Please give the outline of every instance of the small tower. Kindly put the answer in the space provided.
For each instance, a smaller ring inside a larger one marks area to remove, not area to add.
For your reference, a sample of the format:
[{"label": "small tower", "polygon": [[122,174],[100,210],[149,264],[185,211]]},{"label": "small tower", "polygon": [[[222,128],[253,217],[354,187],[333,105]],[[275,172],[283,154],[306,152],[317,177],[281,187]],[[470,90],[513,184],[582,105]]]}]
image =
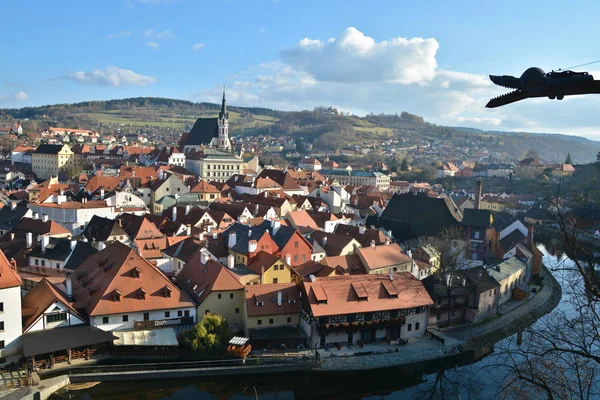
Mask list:
[{"label": "small tower", "polygon": [[228,134],[228,113],[226,110],[226,105],[225,88],[223,88],[223,95],[221,108],[218,119],[218,149],[221,150],[228,151],[231,149],[231,145]]}]

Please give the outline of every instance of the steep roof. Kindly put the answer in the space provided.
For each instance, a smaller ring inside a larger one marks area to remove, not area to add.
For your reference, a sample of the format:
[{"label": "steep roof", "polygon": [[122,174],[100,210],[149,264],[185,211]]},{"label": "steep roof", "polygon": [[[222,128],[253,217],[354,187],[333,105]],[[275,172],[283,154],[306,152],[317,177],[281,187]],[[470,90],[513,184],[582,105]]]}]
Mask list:
[{"label": "steep roof", "polygon": [[187,262],[193,255],[199,251],[202,247],[201,243],[192,237],[185,238],[186,239],[172,245],[163,250],[162,252],[167,255],[171,257],[177,258],[185,262]]},{"label": "steep roof", "polygon": [[509,250],[517,244],[523,242],[527,237],[518,229],[516,229],[510,233],[500,240],[499,243],[504,250],[507,251]]},{"label": "steep roof", "polygon": [[319,229],[319,226],[315,223],[314,219],[310,216],[306,210],[299,210],[295,211],[292,211],[287,214],[285,218],[291,221],[294,226],[303,234],[312,232]]},{"label": "steep roof", "polygon": [[481,227],[486,228],[491,226],[492,221],[491,210],[473,209],[465,209],[463,214],[463,218],[462,225],[464,226]]},{"label": "steep roof", "polygon": [[208,145],[214,137],[218,137],[218,118],[198,118],[194,124],[191,130],[185,139],[180,144],[180,146],[191,145]]},{"label": "steep roof", "polygon": [[117,220],[115,220],[94,215],[86,227],[82,235],[90,241],[106,241],[111,236],[127,236],[127,234],[123,228],[119,224]]},{"label": "steep roof", "polygon": [[366,273],[363,265],[358,255],[356,253],[351,255],[339,256],[335,256],[325,257],[323,260],[324,263],[334,268],[341,268],[345,273],[352,274]]},{"label": "steep roof", "polygon": [[34,152],[34,154],[54,154],[54,155],[58,154],[63,147],[63,145],[42,144],[37,147],[37,148]]},{"label": "steep roof", "polygon": [[15,268],[11,265],[2,251],[0,251],[0,289],[4,289],[8,288],[21,286],[22,283],[19,275]]},{"label": "steep roof", "polygon": [[433,305],[432,300],[420,281],[407,272],[393,274],[391,281],[388,275],[382,274],[348,275],[323,278],[316,278],[315,282],[303,281],[302,284],[313,316],[318,317],[322,316],[404,309]]},{"label": "steep roof", "polygon": [[73,280],[73,294],[76,301],[75,308],[85,309],[89,316],[189,307],[195,306],[188,296],[183,293],[157,268],[140,256],[131,248],[119,242],[114,242],[103,250],[89,257],[77,270],[72,276]]},{"label": "steep roof", "polygon": [[69,309],[69,311],[81,319],[85,321],[85,319],[72,305],[66,298],[54,285],[44,278],[33,287],[21,300],[21,305],[23,312],[23,330],[25,331],[38,320],[50,306],[57,302],[61,303]]},{"label": "steep roof", "polygon": [[198,183],[191,191],[191,193],[220,193],[220,191],[215,187],[206,181],[201,179]]},{"label": "steep roof", "polygon": [[243,289],[243,285],[239,282],[234,274],[230,270],[214,260],[209,259],[205,266],[201,262],[201,252],[196,252],[179,273],[177,277],[180,286],[200,303],[213,291],[231,291]]},{"label": "steep roof", "polygon": [[[341,254],[342,250],[348,246],[354,239],[351,237],[345,235],[341,235],[332,233],[328,233],[323,231],[315,231],[312,235],[313,239],[318,242],[325,251],[328,256],[337,256]],[[323,244],[323,238],[327,238],[325,244]],[[358,242],[356,246],[359,246]]]},{"label": "steep roof", "polygon": [[21,202],[17,204],[14,210],[9,207],[5,206],[0,209],[0,229],[7,230],[11,230],[18,225],[19,222],[29,210],[26,202]]},{"label": "steep roof", "polygon": [[15,228],[15,232],[16,231],[30,232],[39,235],[71,235],[71,232],[61,224],[55,221],[49,220],[45,222],[41,219],[23,218],[19,222]]},{"label": "steep roof", "polygon": [[512,258],[506,259],[494,264],[487,266],[487,269],[493,278],[498,282],[500,282],[521,270],[524,270],[527,266],[524,262],[513,256]]},{"label": "steep roof", "polygon": [[361,227],[356,226],[352,225],[342,224],[338,224],[335,231],[336,234],[346,235],[351,237],[355,239],[364,247],[370,246],[372,240],[377,246],[385,244],[388,239],[382,231],[378,229],[364,228],[364,233],[361,233]]},{"label": "steep roof", "polygon": [[[283,283],[279,284],[271,284],[251,285],[245,286],[245,291],[247,314],[250,317],[300,313],[301,309],[300,297],[300,293],[295,283]],[[281,304],[278,303],[279,292],[281,295]]]},{"label": "steep roof", "polygon": [[454,227],[458,226],[462,220],[462,213],[449,197],[439,198],[434,198],[421,194],[395,194],[389,202],[379,219],[379,226],[391,231],[396,239],[403,240],[412,239],[421,236],[432,236],[436,235],[445,228]]},{"label": "steep roof", "polygon": [[363,258],[367,271],[374,270],[399,264],[412,263],[412,258],[403,253],[402,249],[398,244],[394,243],[386,245],[363,247],[358,249],[357,251]]},{"label": "steep roof", "polygon": [[64,269],[70,270],[74,270],[78,268],[87,258],[99,251],[88,242],[78,241],[73,250],[65,265],[64,264]]},{"label": "steep roof", "polygon": [[265,271],[277,262],[282,260],[280,258],[268,252],[264,251],[260,251],[257,255],[255,259],[251,264],[247,266],[248,269],[257,274],[261,275],[264,267]]},{"label": "steep roof", "polygon": [[472,285],[474,285],[479,293],[484,293],[490,290],[500,286],[500,285],[493,277],[489,275],[485,268],[481,266],[470,268],[464,270],[465,275]]}]

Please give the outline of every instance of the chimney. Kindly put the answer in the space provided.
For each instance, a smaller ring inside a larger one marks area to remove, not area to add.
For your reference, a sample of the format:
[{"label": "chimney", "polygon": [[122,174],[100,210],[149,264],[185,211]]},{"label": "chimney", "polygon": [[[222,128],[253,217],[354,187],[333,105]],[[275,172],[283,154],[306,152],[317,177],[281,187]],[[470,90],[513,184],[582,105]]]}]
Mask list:
[{"label": "chimney", "polygon": [[45,252],[47,247],[49,243],[49,236],[44,235],[41,239],[42,248],[42,252]]},{"label": "chimney", "polygon": [[326,246],[327,242],[327,236],[324,236],[322,239],[322,245],[323,247]]},{"label": "chimney", "polygon": [[230,249],[236,245],[236,242],[237,236],[235,231],[234,231],[230,233],[228,239],[228,248],[230,248]]},{"label": "chimney", "polygon": [[186,227],[186,234],[187,236],[191,236],[191,232],[192,228],[190,224],[187,224]]},{"label": "chimney", "polygon": [[316,278],[315,275],[311,274],[310,273],[309,278],[312,283],[315,283],[316,282]]},{"label": "chimney", "polygon": [[100,190],[100,196],[101,200],[103,200],[105,195],[105,192],[103,188]]},{"label": "chimney", "polygon": [[11,208],[11,210],[15,210],[17,205],[16,204],[15,202],[11,202],[10,204]]},{"label": "chimney", "polygon": [[57,196],[57,204],[60,205],[63,203],[63,196]]},{"label": "chimney", "polygon": [[371,240],[370,243],[370,247],[375,247],[376,245],[376,244],[375,240]]},{"label": "chimney", "polygon": [[177,219],[177,206],[174,206],[172,209],[172,220],[174,223]]},{"label": "chimney", "polygon": [[27,248],[31,248],[33,244],[32,235],[33,235],[32,232],[27,232],[26,235],[26,244]]},{"label": "chimney", "polygon": [[364,235],[366,231],[366,227],[364,225],[360,225],[359,229],[359,233],[360,235]]},{"label": "chimney", "polygon": [[36,221],[39,217],[39,216],[38,212],[33,212],[32,215],[32,219],[36,219]]},{"label": "chimney", "polygon": [[206,229],[207,233],[209,233],[210,234],[213,230],[213,226],[211,225],[207,225]]},{"label": "chimney", "polygon": [[191,209],[191,205],[189,204],[187,204],[185,208],[185,214],[186,216],[190,213]]},{"label": "chimney", "polygon": [[280,308],[282,304],[283,295],[282,297],[282,293],[283,292],[279,291],[277,293],[277,304]]},{"label": "chimney", "polygon": [[533,243],[534,232],[534,228],[533,224],[529,224],[527,228],[528,229],[527,238],[527,243],[530,250],[533,249],[534,244]]},{"label": "chimney", "polygon": [[264,193],[264,197],[267,198],[268,198],[268,192],[266,191],[262,192]]},{"label": "chimney", "polygon": [[75,240],[70,240],[70,247],[72,251],[75,247],[76,247],[77,241]]},{"label": "chimney", "polygon": [[48,222],[48,215],[44,213],[43,215],[42,213],[42,221],[44,222]]},{"label": "chimney", "polygon": [[390,281],[393,281],[394,275],[393,270],[391,270],[390,269],[389,274],[388,276]]},{"label": "chimney", "polygon": [[105,249],[106,247],[105,243],[103,242],[105,241],[100,241],[99,243],[98,241],[97,247],[98,251],[101,251]]},{"label": "chimney", "polygon": [[256,218],[259,214],[259,206],[257,203],[255,206],[255,211],[254,215]]},{"label": "chimney", "polygon": [[202,242],[204,239],[204,232],[200,232],[198,236],[199,241]]},{"label": "chimney", "polygon": [[478,210],[480,209],[480,203],[482,195],[482,183],[483,183],[481,179],[478,179],[476,182],[476,190],[474,206],[475,209]]},{"label": "chimney", "polygon": [[252,231],[250,228],[248,231],[248,237],[251,237],[252,235]]},{"label": "chimney", "polygon": [[248,243],[248,254],[253,253],[257,251],[257,241],[255,240],[250,240]]},{"label": "chimney", "polygon": [[71,273],[70,271],[66,273],[66,278],[65,282],[66,290],[67,300],[71,301],[73,300],[72,291],[72,282]]},{"label": "chimney", "polygon": [[234,269],[235,262],[235,258],[234,256],[230,254],[228,257],[227,262],[227,263],[229,269]]},{"label": "chimney", "polygon": [[291,266],[291,256],[289,253],[285,255],[285,263],[289,266]]},{"label": "chimney", "polygon": [[264,284],[264,277],[265,267],[263,266],[261,266],[260,283],[260,284]]},{"label": "chimney", "polygon": [[201,263],[202,265],[206,265],[208,261],[209,257],[209,256],[207,253],[206,249],[202,248],[200,251],[201,255]]},{"label": "chimney", "polygon": [[218,238],[218,234],[215,232],[213,232],[212,237],[212,238],[216,240]]}]

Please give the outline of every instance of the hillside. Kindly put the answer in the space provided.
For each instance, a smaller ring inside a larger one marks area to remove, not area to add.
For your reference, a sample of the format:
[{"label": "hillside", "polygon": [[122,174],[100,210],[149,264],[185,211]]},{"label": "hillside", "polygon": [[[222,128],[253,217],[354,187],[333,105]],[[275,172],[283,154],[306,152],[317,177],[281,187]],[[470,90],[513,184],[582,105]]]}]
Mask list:
[{"label": "hillside", "polygon": [[[507,132],[489,132],[468,128],[439,126],[425,122],[421,117],[404,112],[399,115],[369,115],[362,117],[329,114],[323,107],[310,111],[286,112],[263,108],[229,106],[231,134],[246,136],[253,135],[278,136],[291,135],[313,144],[313,150],[331,152],[346,149],[379,148],[383,141],[398,140],[397,148],[419,145],[447,146],[452,149],[469,148],[469,152],[483,149],[515,159],[523,156],[528,149],[535,149],[541,158],[554,162],[563,162],[569,152],[576,163],[585,163],[595,160],[600,143],[577,136]],[[171,133],[189,130],[196,118],[204,116],[216,116],[220,105],[209,103],[197,103],[181,100],[145,97],[105,101],[94,101],[71,104],[62,104],[16,109],[0,109],[0,125],[9,124],[17,120],[26,121],[23,125],[26,130],[35,131],[50,126],[58,126],[95,129],[103,134],[138,132]]]}]

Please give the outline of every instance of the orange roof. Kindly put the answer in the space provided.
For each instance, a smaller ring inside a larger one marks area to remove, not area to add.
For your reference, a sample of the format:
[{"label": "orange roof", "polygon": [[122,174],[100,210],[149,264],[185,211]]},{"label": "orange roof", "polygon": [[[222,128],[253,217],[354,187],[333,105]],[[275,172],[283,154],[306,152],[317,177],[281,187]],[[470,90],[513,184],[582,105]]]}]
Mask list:
[{"label": "orange roof", "polygon": [[220,193],[220,192],[217,188],[206,181],[201,179],[198,183],[191,191],[193,193]]},{"label": "orange roof", "polygon": [[24,311],[23,316],[26,317],[23,326],[23,330],[26,330],[37,321],[50,306],[56,302],[59,302],[66,306],[71,312],[81,319],[85,320],[73,307],[71,303],[67,300],[61,292],[44,277],[40,282],[33,287],[26,296],[22,298],[22,308]]},{"label": "orange roof", "polygon": [[96,208],[101,208],[108,207],[105,201],[101,200],[94,201],[87,201],[86,203],[82,203],[74,201],[64,202],[60,204],[54,203],[44,203],[36,204],[36,206],[41,207],[55,208],[66,209],[73,209]]},{"label": "orange roof", "polygon": [[316,317],[331,315],[371,312],[404,309],[433,305],[433,301],[419,280],[415,278],[409,273],[394,273],[392,281],[386,274],[351,275],[317,278],[312,282],[306,280],[302,282],[312,314]]},{"label": "orange roof", "polygon": [[14,152],[20,152],[33,151],[37,148],[30,146],[18,145],[20,146],[18,146],[11,151]]},{"label": "orange roof", "polygon": [[272,188],[281,188],[281,186],[271,179],[269,178],[259,178],[255,180],[254,185],[255,188],[265,188],[263,189]]},{"label": "orange roof", "polygon": [[123,148],[123,152],[126,152],[131,155],[138,155],[142,154],[147,155],[151,153],[155,150],[153,147],[142,147],[124,146]]},{"label": "orange roof", "polygon": [[152,167],[140,167],[120,166],[119,177],[129,177],[144,178],[148,178],[157,179],[158,177],[157,171]]},{"label": "orange roof", "polygon": [[405,254],[403,252],[401,248],[398,244],[395,243],[387,245],[373,246],[359,248],[357,251],[364,261],[364,265],[367,270],[373,270],[399,264],[409,263],[412,262],[412,258]]},{"label": "orange roof", "polygon": [[261,275],[264,268],[264,271],[268,270],[274,264],[281,260],[280,258],[270,253],[261,250],[257,255],[254,261],[249,265],[248,264],[248,269],[256,273],[257,274]]},{"label": "orange roof", "polygon": [[80,309],[85,309],[90,316],[143,311],[189,307],[194,306],[189,297],[178,289],[161,271],[139,255],[131,248],[119,242],[114,242],[103,250],[89,257],[77,270],[72,276],[73,280],[73,294],[76,301],[75,308]]},{"label": "orange roof", "polygon": [[[300,297],[300,293],[295,283],[283,283],[279,284],[271,284],[249,285],[245,286],[246,307],[248,316],[262,316],[286,314],[293,314],[300,313],[301,309]],[[279,293],[281,293],[281,303],[278,303]]]},{"label": "orange roof", "polygon": [[293,224],[302,234],[314,231],[315,230],[319,230],[319,227],[314,220],[306,210],[300,210],[296,211],[290,211],[285,217],[290,219]]},{"label": "orange roof", "polygon": [[103,188],[107,191],[111,191],[118,187],[125,178],[120,177],[98,176],[93,176],[87,183],[85,187],[86,191],[90,190],[93,192],[98,189]]},{"label": "orange roof", "polygon": [[240,290],[244,287],[239,281],[234,273],[223,265],[211,259],[210,258],[204,266],[201,262],[201,252],[196,252],[179,273],[177,276],[179,283],[195,296],[200,303],[206,298],[211,291],[229,291]]},{"label": "orange roof", "polygon": [[22,282],[20,277],[15,267],[12,266],[2,251],[0,251],[0,289],[4,289],[14,287],[21,286]]}]

